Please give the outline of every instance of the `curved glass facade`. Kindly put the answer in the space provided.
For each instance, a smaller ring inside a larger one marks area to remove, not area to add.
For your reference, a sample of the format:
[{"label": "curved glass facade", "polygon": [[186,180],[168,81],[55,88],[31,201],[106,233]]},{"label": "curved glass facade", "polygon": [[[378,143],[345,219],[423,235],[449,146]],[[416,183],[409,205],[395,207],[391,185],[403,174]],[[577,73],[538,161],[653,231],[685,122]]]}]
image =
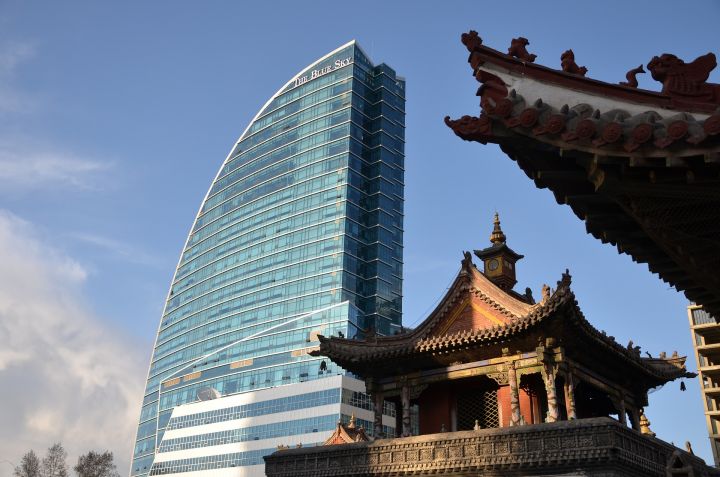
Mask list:
[{"label": "curved glass facade", "polygon": [[307,354],[317,346],[317,334],[355,337],[371,329],[380,334],[393,334],[401,325],[405,83],[385,64],[374,66],[353,41],[302,70],[272,97],[250,123],[223,164],[200,209],[181,256],[164,309],[149,370],[130,474],[147,474],[174,406],[196,401],[199,390],[211,387],[224,396],[317,379],[343,370]]}]

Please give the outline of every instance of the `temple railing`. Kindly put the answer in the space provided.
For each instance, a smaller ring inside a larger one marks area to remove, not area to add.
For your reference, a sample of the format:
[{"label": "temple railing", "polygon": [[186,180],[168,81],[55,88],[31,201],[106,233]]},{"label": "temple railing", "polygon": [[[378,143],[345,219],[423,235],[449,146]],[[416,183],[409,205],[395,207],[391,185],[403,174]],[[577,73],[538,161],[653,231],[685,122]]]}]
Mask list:
[{"label": "temple railing", "polygon": [[720,471],[706,466],[704,461],[661,440],[643,435],[609,418],[593,418],[504,428],[454,432],[392,439],[381,439],[370,442],[281,450],[266,457],[266,476],[271,477],[397,476],[423,474],[443,474],[447,476],[472,475],[490,471],[499,475],[520,475],[527,476],[554,475],[563,471],[584,475],[656,477],[679,476],[720,476]]}]

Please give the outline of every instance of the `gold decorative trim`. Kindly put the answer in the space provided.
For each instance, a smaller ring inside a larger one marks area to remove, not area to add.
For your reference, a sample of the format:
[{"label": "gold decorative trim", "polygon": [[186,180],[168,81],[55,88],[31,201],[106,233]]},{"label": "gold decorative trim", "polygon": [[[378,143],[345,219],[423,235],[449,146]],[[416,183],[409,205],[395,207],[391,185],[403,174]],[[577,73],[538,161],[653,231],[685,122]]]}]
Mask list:
[{"label": "gold decorative trim", "polygon": [[253,364],[253,360],[251,357],[250,359],[240,360],[241,361],[236,361],[230,364],[230,369],[235,369],[252,365]]},{"label": "gold decorative trim", "polygon": [[183,382],[185,382],[196,379],[200,377],[202,373],[199,371],[192,373],[183,376]]}]

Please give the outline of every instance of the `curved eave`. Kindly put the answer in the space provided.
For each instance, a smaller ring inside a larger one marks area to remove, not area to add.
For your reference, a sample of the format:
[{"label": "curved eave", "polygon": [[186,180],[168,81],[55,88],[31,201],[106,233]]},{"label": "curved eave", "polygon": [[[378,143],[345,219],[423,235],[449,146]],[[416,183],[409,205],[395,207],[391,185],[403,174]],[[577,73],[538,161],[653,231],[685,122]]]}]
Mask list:
[{"label": "curved eave", "polygon": [[363,341],[320,336],[320,350],[312,354],[328,357],[344,368],[362,375],[371,375],[379,368],[378,363],[391,360],[414,363],[415,367],[421,367],[425,358],[440,353],[445,354],[472,348],[487,347],[519,337],[551,320],[567,320],[561,325],[565,327],[574,321],[574,327],[597,346],[608,351],[630,366],[654,387],[678,378],[695,376],[684,368],[685,357],[675,357],[667,359],[654,358],[650,359],[641,357],[638,351],[624,347],[592,326],[585,318],[577,304],[574,294],[570,288],[570,277],[566,274],[558,284],[558,288],[545,302],[538,305],[527,315],[506,325],[480,330],[459,332],[454,334],[414,340],[409,337],[391,344],[385,339],[381,338]]},{"label": "curved eave", "polygon": [[720,160],[720,111],[715,103],[681,101],[660,93],[610,84],[519,60],[482,45],[479,37],[466,34],[462,38],[469,51],[473,74],[482,85],[479,91],[482,110],[479,116],[464,116],[456,120],[446,119],[446,123],[460,138],[485,144],[495,143],[514,160],[538,188],[550,188],[559,204],[567,204],[586,225],[587,231],[604,243],[610,243],[640,263],[647,263],[650,270],[715,316],[720,316],[720,278],[716,272],[720,264]]},{"label": "curved eave", "polygon": [[492,246],[484,249],[474,250],[473,252],[479,259],[484,259],[490,256],[499,254],[501,252],[505,252],[515,260],[519,260],[525,257],[523,255],[519,254],[506,245],[506,243],[502,243],[501,245],[497,246]]},{"label": "curved eave", "polygon": [[596,328],[588,321],[575,301],[572,303],[572,315],[585,335],[589,337],[599,345],[609,350],[614,354],[620,357],[638,371],[654,381],[659,385],[683,377],[694,377],[695,375],[687,371],[684,365],[686,357],[674,357],[666,359],[656,358],[645,358],[640,355],[639,348],[635,349],[624,347]]},{"label": "curved eave", "polygon": [[[361,371],[376,361],[418,355],[431,355],[436,352],[453,350],[455,346],[486,345],[498,342],[529,329],[543,317],[551,315],[567,300],[575,300],[569,289],[570,279],[569,275],[564,275],[556,291],[543,303],[531,306],[526,305],[529,312],[524,316],[516,316],[505,325],[438,336],[426,337],[427,332],[432,330],[444,313],[444,309],[437,311],[412,333],[390,337],[374,337],[364,341],[343,338],[319,336],[320,350],[311,354],[318,356],[327,356],[342,367],[355,372]],[[455,297],[446,295],[447,305]],[[456,283],[465,275],[461,272],[456,280]]]},{"label": "curved eave", "polygon": [[[498,314],[502,315],[509,321],[518,319],[529,312],[535,306],[524,302],[502,290],[480,272],[467,257],[462,263],[461,269],[446,293],[432,312],[415,328],[408,332],[391,336],[375,336],[371,338],[372,342],[384,347],[397,349],[408,346],[408,343],[414,343],[424,339],[434,331],[447,314],[458,301],[468,294],[474,294],[478,296],[496,310]],[[336,338],[332,340],[344,341],[352,345],[364,342],[356,340]]]},{"label": "curved eave", "polygon": [[481,44],[470,45],[466,43],[469,53],[468,61],[474,72],[478,69],[486,68],[494,66],[511,74],[532,79],[540,82],[559,86],[575,92],[584,92],[594,95],[599,95],[651,108],[668,109],[700,113],[713,113],[719,106],[700,102],[693,102],[679,101],[663,93],[649,90],[605,82],[588,77],[570,73],[531,62],[521,60]]}]

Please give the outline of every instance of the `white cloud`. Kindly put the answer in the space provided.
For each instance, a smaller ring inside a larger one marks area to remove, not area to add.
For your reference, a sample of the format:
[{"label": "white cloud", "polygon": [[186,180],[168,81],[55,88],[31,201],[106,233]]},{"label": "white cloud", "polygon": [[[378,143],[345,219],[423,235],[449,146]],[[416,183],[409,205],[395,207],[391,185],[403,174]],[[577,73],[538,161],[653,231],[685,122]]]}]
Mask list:
[{"label": "white cloud", "polygon": [[[5,127],[0,135],[0,192],[10,193],[19,191],[52,188],[97,189],[101,181],[101,174],[113,166],[111,162],[69,154],[44,145],[35,137],[25,137],[14,135],[10,132],[12,128]],[[15,77],[22,64],[35,55],[35,49],[32,44],[20,42],[2,42],[0,46],[0,120],[4,116],[14,120],[18,115],[35,111],[36,103],[40,101],[36,96],[27,94],[20,88],[15,86]],[[12,120],[8,124],[15,124]]]},{"label": "white cloud", "polygon": [[149,265],[156,266],[162,263],[158,258],[124,241],[119,240],[99,235],[88,233],[75,232],[67,235],[71,238],[102,249],[110,253],[111,255],[128,262],[144,265]]},{"label": "white cloud", "polygon": [[8,42],[0,46],[0,76],[7,76],[13,73],[18,65],[33,56],[35,52],[35,48],[31,44],[22,42]]},{"label": "white cloud", "polygon": [[33,99],[11,85],[12,78],[18,66],[34,56],[35,52],[34,46],[28,43],[18,42],[7,42],[0,45],[0,113],[5,112],[15,113],[28,111],[34,109],[36,105]]},{"label": "white cloud", "polygon": [[110,163],[71,156],[60,153],[48,153],[30,150],[19,144],[9,145],[0,140],[0,185],[7,190],[24,190],[51,187],[83,189],[97,189],[101,183],[101,175],[112,167]]},{"label": "white cloud", "polygon": [[[85,304],[81,288],[88,275],[82,265],[53,248],[40,236],[32,225],[0,209],[0,344],[0,388],[2,395],[0,410],[0,440],[2,447],[0,458],[16,462],[30,448],[41,454],[54,442],[63,442],[70,455],[69,464],[73,465],[78,455],[92,449],[114,451],[121,475],[127,473],[138,414],[146,365],[143,352],[138,352],[138,344],[104,323]],[[0,467],[0,477],[11,476],[12,469],[7,465]]]}]

